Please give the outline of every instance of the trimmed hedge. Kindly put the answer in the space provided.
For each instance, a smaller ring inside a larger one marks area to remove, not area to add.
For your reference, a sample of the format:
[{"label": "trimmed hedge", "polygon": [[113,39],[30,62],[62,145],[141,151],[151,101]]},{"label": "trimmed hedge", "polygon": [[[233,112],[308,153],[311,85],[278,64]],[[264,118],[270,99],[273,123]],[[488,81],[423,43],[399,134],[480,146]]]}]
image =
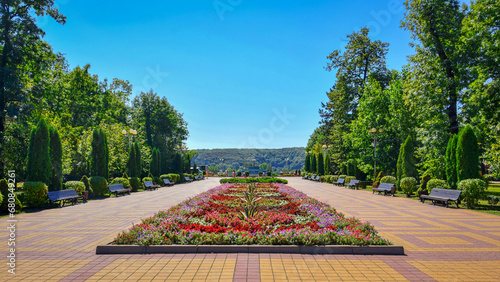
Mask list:
[{"label": "trimmed hedge", "polygon": [[142,182],[149,181],[153,182],[153,178],[151,177],[144,177],[142,180]]},{"label": "trimmed hedge", "polygon": [[169,174],[165,174],[160,176],[161,182],[163,185],[163,180],[165,179],[169,179],[170,181],[174,183],[178,183],[180,180],[180,175],[178,174],[171,173]]},{"label": "trimmed hedge", "polygon": [[487,186],[486,182],[480,179],[467,179],[459,182],[458,187],[459,190],[462,190],[461,197],[464,201],[467,207],[471,209],[475,208],[478,203],[479,199],[482,197]]},{"label": "trimmed hedge", "polygon": [[130,187],[131,185],[132,192],[136,192],[140,189],[144,189],[143,183],[142,183],[140,178],[138,177],[129,177]]},{"label": "trimmed hedge", "polygon": [[75,189],[78,194],[81,195],[82,195],[83,191],[85,191],[85,186],[83,182],[79,181],[68,181],[64,183],[66,189]]},{"label": "trimmed hedge", "polygon": [[396,180],[397,181],[395,177],[390,175],[386,175],[388,176],[385,176],[380,179],[380,183],[387,183],[396,184]]},{"label": "trimmed hedge", "polygon": [[417,182],[415,178],[413,177],[404,177],[406,178],[402,178],[400,182],[400,186],[403,192],[408,196],[409,196],[414,192],[417,190]]},{"label": "trimmed hedge", "polygon": [[284,179],[273,177],[260,177],[258,178],[224,178],[220,180],[220,184],[227,183],[258,183],[279,183],[288,184],[288,181]]},{"label": "trimmed hedge", "polygon": [[103,177],[99,176],[94,176],[90,177],[89,182],[95,196],[98,197],[103,197],[107,194],[109,190],[108,188],[108,184],[107,180]]},{"label": "trimmed hedge", "polygon": [[434,188],[449,189],[449,187],[446,181],[444,180],[436,179],[432,179],[427,182],[427,191],[430,193],[432,190]]},{"label": "trimmed hedge", "polygon": [[24,183],[23,187],[24,193],[24,197],[27,204],[32,208],[38,208],[44,206],[48,201],[47,195],[48,189],[47,185],[42,182],[33,182],[29,181]]}]

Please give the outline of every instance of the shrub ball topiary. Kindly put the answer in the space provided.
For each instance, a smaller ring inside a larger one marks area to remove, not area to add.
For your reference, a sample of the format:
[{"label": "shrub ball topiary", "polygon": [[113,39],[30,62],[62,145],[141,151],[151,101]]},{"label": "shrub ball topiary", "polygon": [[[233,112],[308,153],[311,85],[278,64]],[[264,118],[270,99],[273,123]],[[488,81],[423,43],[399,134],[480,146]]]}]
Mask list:
[{"label": "shrub ball topiary", "polygon": [[79,181],[68,181],[64,183],[66,189],[75,189],[78,194],[81,195],[82,195],[83,191],[85,191],[85,186],[83,182]]},{"label": "shrub ball topiary", "polygon": [[388,175],[383,177],[382,177],[380,181],[380,183],[387,183],[396,184],[396,178],[393,176]]},{"label": "shrub ball topiary", "polygon": [[449,189],[449,187],[446,181],[444,180],[436,179],[432,179],[427,182],[427,191],[430,193],[432,190],[434,188]]},{"label": "shrub ball topiary", "polygon": [[[7,180],[5,179],[1,179],[0,182],[0,192],[3,196],[3,201],[0,201],[1,205],[0,206],[0,211],[5,213],[9,211],[9,196],[12,192],[13,191],[9,191],[9,185]],[[13,193],[14,195],[15,212],[18,213],[21,211],[22,207],[21,201],[18,199],[17,194]]]},{"label": "shrub ball topiary", "polygon": [[413,177],[404,177],[406,178],[402,178],[400,182],[400,186],[403,192],[408,196],[410,196],[414,191],[415,193],[417,185],[416,187],[417,182],[415,178]]},{"label": "shrub ball topiary", "polygon": [[462,190],[461,196],[467,207],[471,209],[475,208],[479,200],[483,195],[486,188],[486,182],[480,179],[467,179],[459,182],[458,187],[459,190]]},{"label": "shrub ball topiary", "polygon": [[148,181],[153,181],[153,178],[151,177],[144,177],[142,180],[143,182]]},{"label": "shrub ball topiary", "polygon": [[420,190],[427,190],[427,184],[428,182],[431,178],[432,177],[428,174],[426,174],[423,176],[422,177],[420,185]]},{"label": "shrub ball topiary", "polygon": [[133,192],[137,192],[140,189],[144,188],[140,178],[136,177],[131,177],[127,180],[129,180],[131,188]]},{"label": "shrub ball topiary", "polygon": [[114,178],[111,182],[111,184],[122,184],[124,187],[125,188],[129,187],[130,185],[129,179],[118,177],[116,178]]},{"label": "shrub ball topiary", "polygon": [[[383,171],[380,171],[377,177],[376,178],[375,182],[373,183],[373,187],[377,187],[379,186],[384,175]],[[340,179],[340,176],[339,177]]]},{"label": "shrub ball topiary", "polygon": [[25,200],[29,207],[34,208],[38,208],[44,206],[48,201],[47,195],[48,189],[47,185],[46,185],[42,182],[25,182],[23,186]]},{"label": "shrub ball topiary", "polygon": [[108,183],[106,179],[104,177],[96,176],[91,176],[89,180],[91,188],[92,188],[93,192],[96,197],[104,197],[107,193],[109,191],[108,187]]}]

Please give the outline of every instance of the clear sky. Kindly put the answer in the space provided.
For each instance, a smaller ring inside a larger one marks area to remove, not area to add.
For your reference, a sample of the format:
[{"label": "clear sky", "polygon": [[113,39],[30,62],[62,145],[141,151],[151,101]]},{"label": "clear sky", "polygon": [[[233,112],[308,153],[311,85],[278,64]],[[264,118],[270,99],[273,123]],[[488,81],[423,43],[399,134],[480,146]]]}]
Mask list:
[{"label": "clear sky", "polygon": [[334,73],[325,71],[326,56],[334,50],[344,48],[347,35],[365,26],[371,29],[371,39],[390,43],[387,61],[389,68],[400,70],[413,50],[409,46],[410,34],[399,27],[404,13],[403,0],[263,1],[259,0],[123,1],[95,1],[55,0],[59,10],[68,17],[66,25],[58,25],[50,19],[40,19],[39,24],[46,32],[45,40],[51,44],[56,52],[64,53],[72,68],[91,63],[91,73],[110,80],[114,77],[130,81],[134,87],[134,95],[152,88],[159,96],[166,97],[173,106],[184,115],[190,134],[186,143],[189,149],[214,148],[275,148],[305,146],[310,135],[318,125],[320,104],[327,101],[326,93],[334,83]]}]

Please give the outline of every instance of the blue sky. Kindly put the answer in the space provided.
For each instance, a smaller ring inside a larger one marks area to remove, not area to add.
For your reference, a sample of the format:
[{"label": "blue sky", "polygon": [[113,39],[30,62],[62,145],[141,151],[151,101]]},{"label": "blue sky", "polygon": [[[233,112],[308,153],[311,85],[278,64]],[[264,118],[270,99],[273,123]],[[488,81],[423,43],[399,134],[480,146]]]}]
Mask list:
[{"label": "blue sky", "polygon": [[381,40],[390,44],[387,62],[389,68],[400,70],[412,50],[409,46],[410,34],[399,27],[404,13],[403,0],[303,1],[218,0],[188,1],[85,1],[61,0],[55,2],[60,11],[68,17],[66,25],[58,25],[51,20],[41,19],[39,24],[46,32],[45,40],[51,44],[56,52],[64,53],[71,68],[91,64],[91,72],[109,80],[115,77],[130,81],[134,86],[134,94],[151,89],[167,99],[187,120],[190,135],[186,143],[190,149],[213,148],[275,148],[305,146],[310,135],[318,125],[320,104],[327,101],[326,93],[334,83],[335,73],[323,70],[327,62],[326,56],[334,50],[343,48],[347,35],[365,26],[370,27],[372,40]]}]

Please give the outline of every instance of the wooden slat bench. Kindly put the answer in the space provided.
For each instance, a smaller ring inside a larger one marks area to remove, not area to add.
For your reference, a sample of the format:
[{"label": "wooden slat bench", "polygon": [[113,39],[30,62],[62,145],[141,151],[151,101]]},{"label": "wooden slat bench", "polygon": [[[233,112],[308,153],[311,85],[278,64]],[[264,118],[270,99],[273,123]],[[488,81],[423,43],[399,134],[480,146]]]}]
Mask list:
[{"label": "wooden slat bench", "polygon": [[73,206],[78,200],[79,199],[84,199],[84,196],[82,196],[78,195],[75,189],[69,189],[65,190],[51,191],[46,194],[51,202],[59,202],[59,207],[63,207],[66,201],[67,202],[71,202]]},{"label": "wooden slat bench", "polygon": [[314,181],[315,181],[316,177],[316,175],[314,175],[310,178],[308,179]]},{"label": "wooden slat bench", "polygon": [[169,186],[173,186],[175,184],[172,182],[168,179],[163,179],[165,185]]},{"label": "wooden slat bench", "polygon": [[347,187],[355,189],[358,189],[358,187],[360,180],[352,180],[347,184],[344,185]]},{"label": "wooden slat bench", "polygon": [[151,181],[144,181],[144,186],[146,190],[155,190],[159,188],[159,185],[153,184],[153,182]]},{"label": "wooden slat bench", "polygon": [[389,183],[380,183],[378,187],[379,188],[372,188],[372,195],[376,190],[379,194],[382,192],[384,192],[384,196],[388,194],[389,192],[393,197],[395,193],[395,184]]},{"label": "wooden slat bench", "polygon": [[317,177],[312,180],[314,181],[318,181],[319,183],[320,179],[320,176],[318,175],[319,176],[315,176]]},{"label": "wooden slat bench", "polygon": [[188,177],[185,177],[185,181],[188,182],[192,182],[193,180]]},{"label": "wooden slat bench", "polygon": [[130,191],[132,190],[128,188],[124,188],[123,184],[109,184],[108,187],[111,193],[115,193],[115,197],[116,195],[118,198],[118,194],[123,194],[128,193],[130,196]]},{"label": "wooden slat bench", "polygon": [[345,181],[345,179],[343,178],[341,178],[336,181],[331,184],[338,186],[344,185]]},{"label": "wooden slat bench", "polygon": [[421,202],[424,203],[426,198],[432,201],[432,202],[434,206],[437,202],[441,202],[445,203],[447,208],[448,208],[448,203],[451,201],[456,203],[457,207],[458,208],[459,208],[458,201],[462,191],[461,190],[443,189],[437,188],[433,188],[430,194],[431,195],[421,195],[420,198]]}]

